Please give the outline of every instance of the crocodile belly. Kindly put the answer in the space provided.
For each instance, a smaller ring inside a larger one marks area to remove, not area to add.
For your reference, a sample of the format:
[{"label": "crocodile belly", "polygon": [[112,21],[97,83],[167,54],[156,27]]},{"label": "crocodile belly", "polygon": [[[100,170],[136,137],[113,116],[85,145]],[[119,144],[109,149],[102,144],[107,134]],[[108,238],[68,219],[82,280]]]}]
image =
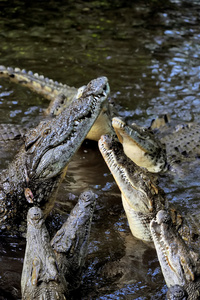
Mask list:
[{"label": "crocodile belly", "polygon": [[132,209],[125,199],[124,200],[122,196],[122,201],[125,212],[128,220],[129,226],[133,235],[137,238],[148,242],[152,241],[149,224],[150,224],[149,216],[145,214],[138,212]]}]

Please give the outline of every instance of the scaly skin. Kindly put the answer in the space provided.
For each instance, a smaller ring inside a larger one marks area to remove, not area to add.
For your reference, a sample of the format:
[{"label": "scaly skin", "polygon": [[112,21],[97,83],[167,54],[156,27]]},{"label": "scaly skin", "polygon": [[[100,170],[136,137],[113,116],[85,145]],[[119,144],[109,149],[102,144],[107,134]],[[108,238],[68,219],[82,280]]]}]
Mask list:
[{"label": "scaly skin", "polygon": [[113,118],[112,123],[114,129],[119,139],[123,146],[124,151],[128,157],[138,165],[147,168],[149,171],[154,173],[167,171],[169,169],[176,170],[180,164],[180,163],[189,162],[199,158],[200,154],[199,145],[200,135],[199,137],[200,128],[200,124],[190,123],[185,125],[181,124],[174,126],[169,122],[167,117],[163,118],[158,118],[152,123],[151,130],[139,126],[134,123],[130,126],[118,118]]},{"label": "scaly skin", "polygon": [[151,129],[153,130],[154,134],[160,141],[166,145],[166,149],[168,161],[171,164],[180,164],[180,162],[184,162],[191,161],[195,160],[200,157],[200,149],[199,145],[200,137],[200,124],[196,123],[175,124],[167,115],[161,117],[154,120],[151,125]]},{"label": "scaly skin", "polygon": [[130,228],[134,236],[145,241],[151,241],[152,239],[149,226],[150,222],[156,215],[158,211],[166,207],[169,211],[173,224],[184,240],[188,244],[195,248],[196,243],[200,244],[198,227],[188,225],[187,220],[183,219],[181,215],[174,208],[168,207],[168,202],[163,191],[155,182],[154,175],[146,171],[146,169],[140,167],[135,164],[125,155],[121,144],[114,139],[107,136],[102,136],[99,142],[99,148],[105,161],[107,164],[122,194],[122,202],[126,213]]},{"label": "scaly skin", "polygon": [[62,299],[64,300],[68,290],[67,283],[63,275],[60,271],[57,266],[55,253],[54,252],[50,245],[50,238],[48,232],[44,223],[44,216],[41,209],[38,207],[33,207],[29,209],[27,217],[27,241],[24,261],[22,273],[21,283],[22,299],[26,300],[39,299]]},{"label": "scaly skin", "polygon": [[80,284],[81,278],[82,269],[85,263],[85,259],[87,254],[88,248],[89,238],[93,213],[96,201],[96,195],[91,191],[84,191],[80,196],[78,202],[71,212],[67,220],[63,225],[60,230],[56,233],[51,242],[51,245],[56,255],[56,259],[59,269],[61,269],[69,285],[69,290],[73,290],[78,288]]},{"label": "scaly skin", "polygon": [[28,130],[19,125],[11,124],[0,124],[0,142],[5,142],[11,140],[15,140],[20,139],[25,136],[25,135]]},{"label": "scaly skin", "polygon": [[108,81],[106,77],[101,77],[90,82],[86,87],[82,95],[79,99],[73,101],[71,105],[54,119],[41,122],[36,128],[31,131],[25,140],[25,144],[21,149],[7,169],[0,174],[0,230],[18,229],[21,220],[25,220],[28,208],[31,202],[36,203],[41,206],[48,204],[50,210],[49,199],[59,182],[62,173],[66,168],[71,158],[79,147],[98,116],[107,98],[109,91]]},{"label": "scaly skin", "polygon": [[167,163],[167,159],[166,152],[164,145],[160,143],[158,139],[148,130],[135,124],[129,126],[123,121],[120,118],[116,117],[112,119],[112,125],[119,139],[123,146],[124,151],[127,156],[139,166],[147,168],[148,171],[155,173],[160,172],[166,170]]},{"label": "scaly skin", "polygon": [[123,205],[126,213],[130,228],[134,236],[145,241],[152,241],[149,227],[149,223],[159,210],[164,208],[166,200],[163,192],[155,183],[151,178],[150,174],[135,164],[125,155],[121,144],[108,136],[102,136],[99,142],[99,148],[105,161],[109,168],[121,192]]},{"label": "scaly skin", "polygon": [[42,75],[38,75],[36,72],[34,75],[32,71],[30,71],[22,70],[18,68],[14,68],[10,67],[0,66],[0,77],[3,77],[8,78],[13,82],[21,84],[23,86],[25,86],[43,96],[49,100],[53,100],[54,101],[56,97],[60,94],[68,95],[68,101],[71,102],[71,101],[77,94],[77,89],[73,87],[70,87],[65,84],[59,83],[48,78],[46,78]]},{"label": "scaly skin", "polygon": [[175,299],[173,300],[184,299],[196,300],[200,298],[199,262],[199,254],[189,249],[181,237],[177,232],[173,225],[170,217],[167,211],[162,210],[157,213],[156,218],[151,221],[150,226],[151,231],[158,257],[165,280],[169,290],[167,294],[167,299]]},{"label": "scaly skin", "polygon": [[[61,113],[64,109],[70,105],[70,103],[76,99],[80,98],[84,90],[85,86],[80,87],[79,89],[72,87],[70,87],[65,84],[59,83],[50,79],[46,78],[42,75],[35,74],[31,71],[21,70],[19,68],[15,68],[0,66],[0,77],[8,78],[12,81],[20,84],[27,87],[33,91],[41,95],[51,101],[49,107],[45,111],[45,115],[51,116],[55,116]],[[110,133],[112,132],[110,119],[108,115],[108,102],[102,108],[102,110],[93,126],[89,132],[86,138],[93,140],[98,141],[102,134]]]},{"label": "scaly skin", "polygon": [[85,191],[80,196],[78,202],[71,212],[67,220],[56,234],[50,244],[50,238],[44,223],[44,216],[40,208],[36,207],[29,208],[27,219],[27,241],[24,261],[21,281],[22,299],[26,300],[49,299],[54,300],[61,299],[65,299],[70,291],[76,288],[80,285],[82,269],[86,258],[91,225],[95,202],[95,194],[91,191]]}]

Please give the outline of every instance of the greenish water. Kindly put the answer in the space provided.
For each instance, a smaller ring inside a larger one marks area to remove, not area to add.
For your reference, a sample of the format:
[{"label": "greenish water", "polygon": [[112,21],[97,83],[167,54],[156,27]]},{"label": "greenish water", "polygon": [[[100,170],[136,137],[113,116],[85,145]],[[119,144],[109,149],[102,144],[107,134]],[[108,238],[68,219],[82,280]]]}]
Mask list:
[{"label": "greenish water", "polygon": [[[0,65],[24,68],[72,86],[78,87],[99,76],[104,75],[108,77],[111,89],[111,97],[116,103],[119,115],[125,117],[127,121],[134,121],[141,125],[150,125],[150,121],[161,113],[168,113],[175,119],[186,121],[199,121],[200,103],[199,97],[200,67],[199,61],[200,51],[200,30],[199,26],[200,8],[199,1],[172,1],[156,9],[146,1],[117,1],[0,1]],[[62,211],[63,217],[67,216],[75,203],[78,195],[85,188],[93,188],[98,195],[97,206],[92,227],[88,258],[81,287],[74,299],[164,299],[166,288],[154,250],[131,236],[121,202],[119,191],[100,154],[96,143],[85,142],[69,166],[69,170],[60,190],[55,212]],[[29,127],[37,124],[42,117],[42,110],[48,106],[48,101],[24,88],[1,78],[0,83],[0,123],[22,124]],[[0,240],[0,293],[4,299],[20,299],[20,279],[24,253],[25,241],[2,238]],[[184,210],[199,213],[199,166],[187,177],[171,183],[163,180],[162,184],[171,202],[176,203]],[[1,168],[5,167],[13,154],[9,146],[5,153],[1,148]],[[115,269],[115,276],[110,276],[107,270],[115,260],[119,260],[119,269]],[[120,273],[120,267],[124,265],[124,271]]]}]

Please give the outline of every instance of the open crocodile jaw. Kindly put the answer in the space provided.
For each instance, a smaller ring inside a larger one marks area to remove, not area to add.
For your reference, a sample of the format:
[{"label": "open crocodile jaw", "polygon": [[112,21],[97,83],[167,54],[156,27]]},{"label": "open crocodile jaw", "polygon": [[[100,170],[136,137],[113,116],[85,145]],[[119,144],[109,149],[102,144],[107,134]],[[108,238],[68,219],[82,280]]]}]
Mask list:
[{"label": "open crocodile jaw", "polygon": [[146,212],[151,210],[151,203],[145,203],[145,194],[141,187],[140,174],[138,173],[139,169],[134,163],[127,158],[123,152],[121,144],[116,141],[112,140],[108,135],[100,137],[102,138],[99,141],[99,148],[102,154],[104,159],[113,175],[123,195],[128,201],[132,202],[131,199],[136,197],[139,199],[141,195],[141,200],[135,199],[132,204],[135,210]]},{"label": "open crocodile jaw", "polygon": [[152,197],[149,192],[151,191],[151,195],[156,192],[153,187],[153,184],[151,188],[151,182],[145,174],[142,169],[137,166],[128,158],[127,158],[123,152],[121,144],[117,142],[112,140],[109,136],[102,136],[99,142],[99,148],[105,161],[107,164],[122,194],[122,200],[125,211],[129,222],[130,228],[134,236],[147,241],[151,241],[151,236],[149,228],[149,223],[153,215],[154,208],[153,205]]}]

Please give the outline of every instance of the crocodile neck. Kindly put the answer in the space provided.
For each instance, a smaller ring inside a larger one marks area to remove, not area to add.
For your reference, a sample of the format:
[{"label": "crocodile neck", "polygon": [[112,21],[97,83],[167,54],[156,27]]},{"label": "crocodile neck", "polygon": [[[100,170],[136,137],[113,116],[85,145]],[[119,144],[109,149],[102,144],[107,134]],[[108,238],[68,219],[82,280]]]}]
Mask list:
[{"label": "crocodile neck", "polygon": [[60,176],[79,147],[97,118],[108,95],[109,89],[107,78],[102,77],[90,82],[85,89],[81,98],[74,100],[70,106],[55,118],[51,120],[42,122],[33,130],[30,131],[25,140],[25,144],[21,149],[7,169],[2,174],[0,178],[0,230],[12,229],[14,223],[25,219],[24,217],[31,202],[38,205],[43,206],[48,202],[53,191],[58,183]]}]

